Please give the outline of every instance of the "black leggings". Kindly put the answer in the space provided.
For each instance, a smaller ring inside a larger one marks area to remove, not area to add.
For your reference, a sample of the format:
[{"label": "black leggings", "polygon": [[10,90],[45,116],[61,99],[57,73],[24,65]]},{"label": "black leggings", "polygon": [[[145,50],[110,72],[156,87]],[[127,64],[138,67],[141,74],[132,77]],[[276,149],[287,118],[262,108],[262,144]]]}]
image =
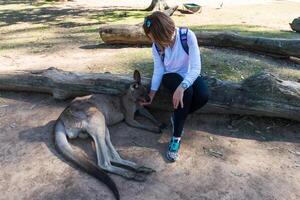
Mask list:
[{"label": "black leggings", "polygon": [[[182,132],[185,121],[188,115],[188,114],[192,113],[202,107],[207,103],[209,96],[209,92],[206,84],[200,75],[197,78],[191,86],[184,91],[183,102],[184,105],[182,109],[180,103],[177,108],[177,109],[174,110],[174,131],[173,136],[176,137],[181,137]],[[172,95],[183,80],[183,79],[179,74],[175,73],[166,73],[168,74],[164,74],[162,81],[163,86],[167,88],[171,93]]]}]

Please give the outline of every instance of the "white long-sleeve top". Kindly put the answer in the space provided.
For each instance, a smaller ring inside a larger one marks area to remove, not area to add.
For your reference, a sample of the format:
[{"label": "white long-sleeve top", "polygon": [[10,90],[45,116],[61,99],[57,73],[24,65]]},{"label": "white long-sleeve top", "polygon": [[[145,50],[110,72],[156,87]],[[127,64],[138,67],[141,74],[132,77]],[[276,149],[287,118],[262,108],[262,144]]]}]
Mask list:
[{"label": "white long-sleeve top", "polygon": [[165,48],[165,52],[164,63],[162,60],[153,43],[152,47],[152,51],[154,62],[154,69],[151,84],[151,90],[157,91],[161,83],[162,78],[164,74],[169,73],[177,73],[183,77],[183,81],[182,82],[187,84],[188,86],[192,85],[201,72],[201,64],[200,53],[198,45],[196,36],[195,36],[194,32],[189,29],[187,35],[187,43],[189,47],[189,55],[185,52],[183,48],[181,43],[180,38],[179,28],[176,28],[176,39],[174,44],[172,48],[170,47]]}]

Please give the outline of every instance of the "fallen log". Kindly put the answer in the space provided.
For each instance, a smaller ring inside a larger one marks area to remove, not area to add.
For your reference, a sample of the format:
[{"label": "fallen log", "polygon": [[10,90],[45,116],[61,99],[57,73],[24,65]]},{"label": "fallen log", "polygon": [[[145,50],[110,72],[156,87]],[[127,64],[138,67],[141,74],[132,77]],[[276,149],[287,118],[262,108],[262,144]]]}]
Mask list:
[{"label": "fallen log", "polygon": [[[262,73],[250,77],[239,83],[227,81],[223,81],[205,76],[204,79],[208,84],[211,94],[209,102],[205,107],[198,111],[198,113],[216,113],[278,117],[300,121],[300,83],[291,81],[282,80],[272,74],[266,73]],[[51,93],[55,99],[64,99],[94,93],[102,93],[116,95],[123,93],[132,81],[132,78],[124,75],[114,75],[107,73],[90,73],[68,72],[52,68],[46,70],[34,71],[21,71],[9,72],[0,74],[0,90],[21,91]],[[150,107],[163,110],[172,110],[171,105],[171,95],[163,88],[161,88],[154,101]],[[144,78],[142,83],[149,87],[150,82],[150,78]]]},{"label": "fallen log", "polygon": [[[271,38],[259,37],[243,36],[236,33],[230,32],[219,32],[197,31],[195,33],[197,37],[199,46],[204,46],[229,47],[236,48],[256,52],[282,57],[289,57],[291,56],[300,58],[300,39],[293,39]],[[136,45],[151,44],[151,41],[145,35],[140,23],[136,25],[108,25],[100,27],[99,33],[103,41],[108,44],[121,44]]]},{"label": "fallen log", "polygon": [[[119,25],[116,32],[119,34],[114,34],[113,32],[114,38],[114,43],[116,44],[144,44],[146,40],[146,44],[150,44],[151,43],[149,39],[146,37],[142,28],[143,22],[140,23],[135,25]],[[175,12],[178,7],[179,6],[175,6],[163,11],[165,12],[164,13],[170,16]],[[110,30],[106,30],[108,31],[99,31],[101,38],[106,38],[110,37]],[[128,38],[127,42],[125,43],[124,42],[124,37]]]}]

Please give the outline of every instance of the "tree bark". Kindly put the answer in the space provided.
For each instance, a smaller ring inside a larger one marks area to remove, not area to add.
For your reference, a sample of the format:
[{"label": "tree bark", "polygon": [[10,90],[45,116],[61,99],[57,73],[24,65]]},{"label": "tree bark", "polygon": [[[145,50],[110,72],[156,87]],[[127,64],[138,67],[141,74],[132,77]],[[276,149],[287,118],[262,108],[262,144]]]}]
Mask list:
[{"label": "tree bark", "polygon": [[[288,39],[256,37],[242,36],[236,33],[230,32],[206,32],[195,32],[198,42],[199,46],[231,47],[255,52],[260,53],[267,54],[279,57],[289,57],[291,56],[300,58],[300,39]],[[132,45],[151,44],[151,42],[145,35],[140,24],[135,25],[114,25],[102,26],[99,31],[99,33],[103,41],[108,44],[127,44]]]},{"label": "tree bark", "polygon": [[296,18],[291,22],[293,23],[290,23],[291,29],[295,31],[300,33],[300,17]]},{"label": "tree bark", "polygon": [[169,7],[166,2],[166,0],[152,0],[152,1],[149,7],[144,10],[147,11],[155,11],[160,10],[158,11],[163,11],[167,9],[169,9]]},{"label": "tree bark", "polygon": [[[249,115],[278,117],[300,121],[300,83],[296,82],[282,80],[271,74],[267,73],[263,73],[248,78],[241,82],[237,83],[226,81],[222,81],[214,78],[204,77],[209,87],[211,93],[209,103],[198,111],[198,113],[217,113],[230,114]],[[46,69],[48,70],[0,73],[0,90],[21,91],[51,93],[55,99],[64,99],[94,93],[102,93],[114,95],[118,95],[123,93],[133,81],[131,77],[119,75],[114,75],[107,73],[73,73],[60,70],[53,68]],[[171,103],[171,95],[163,88],[160,89],[151,107],[163,110],[172,110]],[[143,84],[149,87],[151,79],[143,78]]]},{"label": "tree bark", "polygon": [[[113,30],[110,29],[109,26],[105,26],[101,28],[100,29],[99,33],[101,38],[103,39],[104,38],[106,43],[113,44],[133,44],[131,45],[138,44],[151,44],[151,42],[146,36],[143,30],[142,26],[144,22],[142,22],[135,25],[124,25],[114,26]],[[175,6],[163,11],[163,12],[171,17],[178,7],[179,6]],[[111,41],[110,37],[114,37]],[[127,38],[125,42],[124,38]]]}]

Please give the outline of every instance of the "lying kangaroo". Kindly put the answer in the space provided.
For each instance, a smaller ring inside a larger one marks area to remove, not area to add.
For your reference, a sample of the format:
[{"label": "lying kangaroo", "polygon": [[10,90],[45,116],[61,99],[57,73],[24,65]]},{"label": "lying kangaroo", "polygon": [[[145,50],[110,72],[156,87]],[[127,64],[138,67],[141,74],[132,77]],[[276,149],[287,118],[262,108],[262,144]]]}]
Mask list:
[{"label": "lying kangaroo", "polygon": [[[90,174],[106,184],[112,191],[117,199],[119,199],[119,193],[115,183],[104,171],[112,173],[131,179],[141,181],[145,181],[145,176],[137,173],[143,173],[147,174],[155,171],[150,168],[142,166],[130,161],[122,159],[112,144],[110,138],[109,129],[106,127],[120,122],[124,119],[127,124],[131,126],[159,133],[162,125],[144,108],[138,104],[139,100],[143,99],[147,101],[150,98],[147,94],[147,90],[141,83],[141,77],[137,69],[134,73],[134,78],[135,82],[131,85],[125,94],[118,97],[101,94],[95,94],[74,99],[71,103],[62,113],[58,119],[55,126],[55,142],[58,149],[65,157],[73,162]],[[68,142],[67,137],[71,139],[79,137],[83,138],[90,135],[95,143],[98,166],[91,161],[82,153],[74,151]],[[157,126],[149,126],[141,124],[134,119],[134,115],[137,110],[142,115],[150,119]]]}]

